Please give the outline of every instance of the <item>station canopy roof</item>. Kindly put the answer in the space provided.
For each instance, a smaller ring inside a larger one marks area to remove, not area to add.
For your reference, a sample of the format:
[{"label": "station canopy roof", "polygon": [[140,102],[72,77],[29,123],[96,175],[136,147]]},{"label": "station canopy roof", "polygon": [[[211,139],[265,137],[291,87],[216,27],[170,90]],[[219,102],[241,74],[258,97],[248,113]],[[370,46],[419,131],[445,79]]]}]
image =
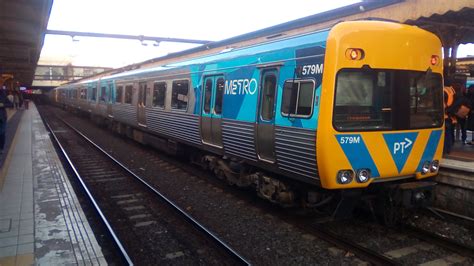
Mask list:
[{"label": "station canopy roof", "polygon": [[415,20],[406,20],[408,24],[416,25],[432,32],[440,36],[444,36],[451,40],[455,40],[459,44],[474,43],[474,0],[471,7],[465,7],[458,11],[450,10],[443,14],[436,13],[426,17],[421,17]]},{"label": "station canopy roof", "polygon": [[32,84],[35,70],[40,54],[43,45],[44,37],[52,6],[52,0],[2,0],[0,3],[0,74],[11,74],[24,85],[28,86]]}]

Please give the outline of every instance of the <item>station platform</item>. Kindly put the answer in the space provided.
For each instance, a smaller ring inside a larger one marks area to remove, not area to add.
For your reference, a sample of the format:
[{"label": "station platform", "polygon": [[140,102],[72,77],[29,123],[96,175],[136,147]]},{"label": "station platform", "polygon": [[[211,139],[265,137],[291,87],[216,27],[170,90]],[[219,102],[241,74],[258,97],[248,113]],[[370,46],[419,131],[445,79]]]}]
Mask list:
[{"label": "station platform", "polygon": [[[458,138],[454,143],[452,150],[450,154],[444,156],[443,160],[441,162],[441,167],[473,173],[472,177],[474,180],[474,145],[463,144]],[[474,132],[470,131],[467,131],[467,140],[469,141],[473,139],[472,136]]]},{"label": "station platform", "polygon": [[0,156],[0,265],[100,265],[107,264],[102,252],[63,168],[60,160],[55,150],[34,103],[30,103],[30,108],[26,110],[9,111],[9,119],[7,125],[7,144],[4,152]]}]

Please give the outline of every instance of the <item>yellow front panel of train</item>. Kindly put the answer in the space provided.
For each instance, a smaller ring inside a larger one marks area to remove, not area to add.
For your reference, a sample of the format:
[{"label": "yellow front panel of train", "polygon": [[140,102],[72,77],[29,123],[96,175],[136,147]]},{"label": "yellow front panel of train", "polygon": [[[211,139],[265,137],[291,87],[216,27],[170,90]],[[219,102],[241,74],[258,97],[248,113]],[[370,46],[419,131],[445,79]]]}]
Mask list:
[{"label": "yellow front panel of train", "polygon": [[[321,105],[317,136],[317,157],[322,186],[330,189],[360,187],[365,187],[375,180],[414,176],[419,179],[435,175],[436,171],[420,174],[424,163],[441,159],[444,135],[442,121],[435,126],[421,129],[397,130],[379,130],[372,128],[368,130],[338,130],[334,123],[334,112],[336,77],[341,70],[346,69],[352,70],[367,69],[428,72],[438,75],[440,81],[442,72],[441,51],[441,43],[435,35],[415,27],[393,23],[389,23],[370,21],[357,21],[337,24],[330,32],[327,43],[322,86]],[[359,169],[368,169],[372,177],[368,183],[361,183],[354,180],[347,184],[340,184],[336,179],[338,172],[345,169],[351,170],[356,174]],[[442,86],[440,94],[435,96],[442,99]],[[348,76],[352,75],[350,70]]]}]

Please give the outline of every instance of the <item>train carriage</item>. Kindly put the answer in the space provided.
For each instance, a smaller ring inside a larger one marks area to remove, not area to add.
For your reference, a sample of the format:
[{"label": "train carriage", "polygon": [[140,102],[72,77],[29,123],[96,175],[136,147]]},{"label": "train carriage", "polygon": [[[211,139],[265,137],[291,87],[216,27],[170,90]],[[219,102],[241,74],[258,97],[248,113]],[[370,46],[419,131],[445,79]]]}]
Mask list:
[{"label": "train carriage", "polygon": [[[176,150],[188,147],[199,154],[199,163],[207,163],[219,176],[239,185],[255,185],[259,194],[267,199],[284,204],[291,204],[302,197],[304,202],[318,205],[320,191],[369,191],[360,188],[388,187],[403,191],[399,202],[409,206],[430,201],[433,183],[418,181],[437,174],[442,153],[443,121],[441,43],[435,35],[416,27],[396,23],[376,21],[353,21],[339,23],[329,29],[286,38],[153,68],[134,70],[104,77],[97,80],[79,82],[79,86],[88,90],[87,97],[94,114],[129,128],[143,142],[153,143],[156,139],[164,140]],[[76,98],[54,96],[55,100],[72,106]],[[60,86],[57,91],[78,90],[77,84]]]}]

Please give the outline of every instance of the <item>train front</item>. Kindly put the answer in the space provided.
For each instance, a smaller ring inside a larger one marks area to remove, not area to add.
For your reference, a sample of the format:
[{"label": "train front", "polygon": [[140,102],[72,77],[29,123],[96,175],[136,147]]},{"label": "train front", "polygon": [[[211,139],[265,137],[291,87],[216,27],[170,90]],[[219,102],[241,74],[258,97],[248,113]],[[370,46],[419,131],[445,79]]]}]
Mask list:
[{"label": "train front", "polygon": [[[317,157],[322,186],[329,189],[340,189],[374,187],[376,183],[403,183],[412,192],[418,189],[422,191],[433,184],[418,180],[436,175],[442,155],[444,134],[442,67],[440,40],[433,34],[413,26],[387,22],[373,21],[341,22],[330,31],[327,42],[321,97],[321,105],[317,136]],[[423,193],[415,194],[410,196],[423,197]]]}]

